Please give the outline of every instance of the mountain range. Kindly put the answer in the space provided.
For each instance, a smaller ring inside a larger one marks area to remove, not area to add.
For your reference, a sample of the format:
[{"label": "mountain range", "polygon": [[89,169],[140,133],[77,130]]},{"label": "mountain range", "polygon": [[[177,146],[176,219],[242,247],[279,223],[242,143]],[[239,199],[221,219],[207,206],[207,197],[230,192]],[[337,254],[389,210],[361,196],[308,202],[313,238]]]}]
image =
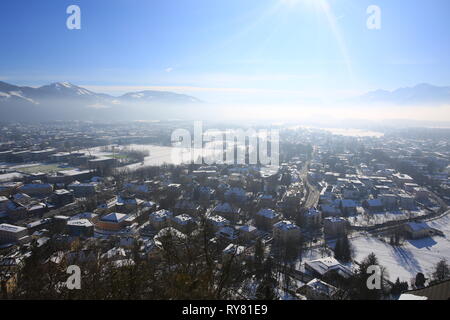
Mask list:
[{"label": "mountain range", "polygon": [[[37,87],[18,86],[0,81],[0,121],[35,121],[58,120],[99,120],[103,121],[126,120],[144,120],[170,118],[181,118],[187,115],[200,114],[211,111],[209,107],[196,97],[172,92],[150,90],[126,93],[118,97],[94,92],[68,82],[59,82]],[[428,84],[420,84],[413,87],[400,88],[393,91],[381,90],[372,91],[361,96],[350,99],[344,102],[360,105],[361,108],[373,105],[420,106],[432,107],[442,105],[450,105],[450,87],[441,87]]]},{"label": "mountain range", "polygon": [[21,120],[25,121],[66,120],[131,120],[152,118],[152,114],[163,109],[167,111],[177,111],[173,108],[189,105],[201,104],[202,101],[192,96],[170,92],[149,90],[145,91],[127,93],[118,97],[91,91],[68,82],[58,82],[36,88],[24,86],[18,86],[0,81],[0,111],[2,115],[1,119],[9,121],[16,121]]},{"label": "mountain range", "polygon": [[424,83],[411,87],[400,88],[392,91],[382,90],[371,91],[355,99],[358,102],[368,104],[384,104],[399,105],[418,106],[420,105],[427,106],[450,105],[450,87],[442,86],[435,86],[425,83]]}]

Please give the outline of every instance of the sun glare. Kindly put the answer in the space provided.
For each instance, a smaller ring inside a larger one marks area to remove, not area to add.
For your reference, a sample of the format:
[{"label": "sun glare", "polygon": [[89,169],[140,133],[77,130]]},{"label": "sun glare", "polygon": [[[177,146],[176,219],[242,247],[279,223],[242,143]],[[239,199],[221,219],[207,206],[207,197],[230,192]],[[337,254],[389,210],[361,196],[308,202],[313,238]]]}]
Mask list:
[{"label": "sun glare", "polygon": [[278,0],[282,3],[281,4],[291,7],[293,7],[298,5],[302,5],[308,7],[312,7],[316,5],[318,0]]}]

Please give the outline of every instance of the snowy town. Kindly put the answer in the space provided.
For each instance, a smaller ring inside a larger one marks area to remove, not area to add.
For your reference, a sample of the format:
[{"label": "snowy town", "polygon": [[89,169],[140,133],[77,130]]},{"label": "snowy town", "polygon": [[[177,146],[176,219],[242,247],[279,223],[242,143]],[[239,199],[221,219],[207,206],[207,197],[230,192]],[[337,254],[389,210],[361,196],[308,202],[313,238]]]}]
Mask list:
[{"label": "snowy town", "polygon": [[[166,121],[151,123],[119,123],[106,125],[81,122],[34,124],[5,124],[0,131],[0,262],[1,298],[6,299],[191,299],[342,300],[376,299],[391,300],[447,300],[450,293],[450,272],[448,262],[450,255],[450,143],[446,131],[389,132],[376,136],[345,136],[321,129],[298,127],[270,127],[280,130],[280,160],[278,168],[264,165],[172,163],[170,133],[177,127],[191,128],[192,123]],[[81,269],[80,286],[74,290],[66,284],[68,267],[76,265]],[[368,289],[369,268],[374,265],[379,268],[380,286]]]}]

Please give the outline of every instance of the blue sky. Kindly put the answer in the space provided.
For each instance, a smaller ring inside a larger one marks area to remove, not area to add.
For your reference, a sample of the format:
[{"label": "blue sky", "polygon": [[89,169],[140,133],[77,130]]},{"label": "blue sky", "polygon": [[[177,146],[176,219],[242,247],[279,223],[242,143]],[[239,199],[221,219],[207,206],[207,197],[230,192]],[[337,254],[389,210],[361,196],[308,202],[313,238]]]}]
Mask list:
[{"label": "blue sky", "polygon": [[[115,94],[144,89],[161,89],[189,93],[206,100],[248,101],[290,99],[307,99],[319,96],[341,97],[380,88],[393,89],[425,82],[437,85],[450,85],[450,40],[450,0],[187,0],[38,0],[2,0],[0,4],[0,36],[2,40],[0,55],[0,80],[22,85],[34,86],[57,81],[69,81],[97,91]],[[81,30],[67,30],[66,25],[66,9],[71,3],[81,7]],[[366,26],[367,15],[366,10],[369,5],[378,5],[381,9],[381,30],[369,30]]]}]

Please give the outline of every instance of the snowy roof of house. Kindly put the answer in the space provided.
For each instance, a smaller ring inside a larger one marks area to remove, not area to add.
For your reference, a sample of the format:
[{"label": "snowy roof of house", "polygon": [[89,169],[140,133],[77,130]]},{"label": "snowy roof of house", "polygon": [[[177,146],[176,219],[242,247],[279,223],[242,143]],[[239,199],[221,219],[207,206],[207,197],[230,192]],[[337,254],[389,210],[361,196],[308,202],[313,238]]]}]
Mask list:
[{"label": "snowy roof of house", "polygon": [[214,223],[215,224],[224,224],[222,225],[229,223],[229,221],[221,216],[217,215],[210,215],[207,219]]},{"label": "snowy roof of house", "polygon": [[406,180],[412,180],[414,179],[410,176],[406,174],[398,173],[394,174],[393,175],[393,176],[399,179]]},{"label": "snowy roof of house", "polygon": [[43,218],[45,219],[40,219],[32,222],[28,224],[27,223],[27,228],[31,228],[30,229],[38,226],[46,224],[51,222],[51,219],[49,218]]},{"label": "snowy roof of house", "polygon": [[238,255],[242,254],[245,250],[245,248],[244,246],[240,246],[233,244],[229,244],[223,251],[224,254],[233,254]]},{"label": "snowy roof of house", "polygon": [[306,266],[307,265],[321,275],[323,275],[328,272],[332,270],[336,271],[341,275],[345,277],[351,276],[352,272],[352,271],[345,266],[339,263],[339,261],[332,257],[327,257],[325,258],[319,259],[305,262]]},{"label": "snowy roof of house", "polygon": [[244,232],[253,232],[258,229],[254,226],[250,225],[244,225],[240,227],[239,226],[239,231]]},{"label": "snowy roof of house", "polygon": [[111,259],[111,258],[120,256],[122,257],[126,257],[126,253],[124,249],[119,247],[113,247],[113,248],[109,250],[100,257],[104,258]]},{"label": "snowy roof of house", "polygon": [[117,201],[118,204],[131,205],[139,205],[143,203],[144,201],[140,199],[136,198],[127,198],[119,197]]},{"label": "snowy roof of house", "polygon": [[112,261],[112,263],[113,267],[120,268],[120,267],[131,266],[135,265],[135,263],[133,259],[120,259],[122,260],[118,260]]},{"label": "snowy roof of house", "polygon": [[330,296],[334,294],[337,290],[337,288],[316,278],[305,284],[309,287],[314,290],[322,293],[328,296]]},{"label": "snowy roof of house", "polygon": [[13,225],[7,224],[0,224],[0,231],[13,232],[15,233],[23,231],[27,229],[28,228]]},{"label": "snowy roof of house", "polygon": [[69,220],[67,223],[68,226],[73,226],[86,227],[90,227],[94,225],[88,220],[86,219],[78,219],[76,220]]},{"label": "snowy roof of house", "polygon": [[274,210],[267,208],[259,210],[256,214],[262,216],[263,216],[269,219],[273,219],[277,217],[278,215]]},{"label": "snowy roof of house", "polygon": [[85,212],[74,215],[70,219],[70,220],[87,219],[92,219],[98,216],[97,214],[90,212]]},{"label": "snowy roof of house", "polygon": [[157,211],[150,214],[150,218],[154,220],[161,221],[173,216],[173,214],[172,212],[165,209],[164,209]]},{"label": "snowy roof of house", "polygon": [[292,222],[290,221],[284,220],[274,224],[273,228],[274,227],[278,229],[287,230],[295,230],[295,229],[299,230],[300,228]]},{"label": "snowy roof of house", "polygon": [[127,217],[127,215],[126,214],[118,213],[110,213],[101,218],[102,221],[117,223],[119,223],[126,219]]},{"label": "snowy roof of house", "polygon": [[55,190],[54,193],[58,195],[69,194],[70,194],[70,191],[69,191],[65,189],[57,189],[59,190]]},{"label": "snowy roof of house", "polygon": [[428,229],[430,229],[430,227],[427,223],[423,222],[409,222],[405,224],[410,228],[410,229],[414,231],[418,231]]},{"label": "snowy roof of house", "polygon": [[172,220],[180,224],[187,224],[192,222],[195,220],[192,217],[186,214],[180,214],[182,215],[175,216]]},{"label": "snowy roof of house", "polygon": [[346,220],[344,218],[340,217],[327,217],[323,220],[326,221],[328,221],[334,223],[342,222],[346,222]]}]

